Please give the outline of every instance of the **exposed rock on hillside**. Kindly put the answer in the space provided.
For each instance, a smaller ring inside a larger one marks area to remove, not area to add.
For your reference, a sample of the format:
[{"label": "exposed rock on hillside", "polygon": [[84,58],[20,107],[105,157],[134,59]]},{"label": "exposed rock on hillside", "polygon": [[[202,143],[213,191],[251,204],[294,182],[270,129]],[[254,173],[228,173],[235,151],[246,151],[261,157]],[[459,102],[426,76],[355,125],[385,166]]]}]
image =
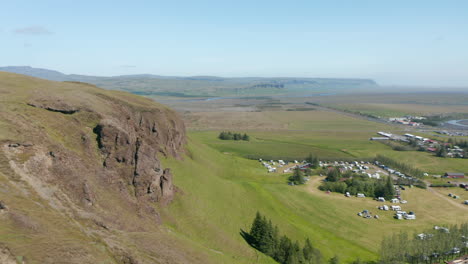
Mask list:
[{"label": "exposed rock on hillside", "polygon": [[[135,245],[142,242],[112,232],[159,232],[156,225],[160,221],[160,209],[174,198],[175,191],[170,170],[162,165],[161,159],[167,157],[180,158],[184,151],[185,139],[185,126],[175,112],[148,99],[120,92],[106,91],[87,84],[51,82],[28,77],[0,72],[0,94],[6,94],[0,101],[0,211],[0,227],[6,224],[8,228],[0,228],[0,237],[5,236],[1,230],[13,230],[14,235],[24,233],[23,237],[38,236],[43,250],[27,251],[28,246],[19,246],[21,254],[33,259],[32,263],[59,263],[66,258],[68,263],[100,263],[109,258],[114,260],[121,259],[123,263],[154,263],[154,256],[148,260],[142,246],[136,246],[142,250],[131,250],[132,255],[113,255],[112,250],[102,250],[98,247],[127,249],[128,243]],[[68,242],[61,242],[57,246],[54,241],[79,239],[86,242],[72,245]],[[154,236],[148,241],[157,241],[159,236]],[[15,249],[16,244],[7,244],[10,249]],[[0,258],[8,258],[7,254],[2,252]],[[170,254],[171,249],[165,249],[165,254]]]},{"label": "exposed rock on hillside", "polygon": [[104,156],[103,166],[109,170],[117,171],[128,183],[133,185],[134,191],[136,197],[147,197],[154,201],[162,201],[166,203],[172,199],[173,195],[172,176],[169,169],[163,169],[158,158],[158,154],[167,155],[178,156],[184,142],[184,138],[183,127],[180,121],[168,119],[164,113],[158,110],[146,112],[136,112],[126,108],[120,108],[118,118],[110,118],[102,119],[93,131],[97,136],[97,143]]},{"label": "exposed rock on hillside", "polygon": [[0,263],[5,264],[17,264],[17,262],[12,254],[8,248],[4,246],[0,245]]}]

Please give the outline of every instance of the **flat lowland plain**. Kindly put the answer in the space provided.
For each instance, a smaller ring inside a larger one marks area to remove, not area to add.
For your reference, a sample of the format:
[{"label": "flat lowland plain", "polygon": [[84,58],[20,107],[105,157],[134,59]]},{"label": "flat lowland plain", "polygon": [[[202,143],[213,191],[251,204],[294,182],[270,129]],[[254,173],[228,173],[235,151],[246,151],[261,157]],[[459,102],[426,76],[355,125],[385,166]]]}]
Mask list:
[{"label": "flat lowland plain", "polygon": [[330,96],[318,97],[310,98],[308,101],[348,111],[359,112],[363,114],[368,114],[385,118],[390,117],[395,117],[407,115],[429,115],[453,113],[468,113],[468,93],[463,93],[384,93],[380,94],[354,94]]},{"label": "flat lowland plain", "polygon": [[[259,211],[279,226],[281,233],[301,242],[307,237],[321,250],[326,258],[331,258],[337,251],[342,260],[349,262],[359,257],[365,260],[374,260],[378,258],[380,243],[383,237],[401,231],[417,232],[438,225],[444,226],[464,222],[468,217],[468,207],[449,200],[437,190],[427,190],[408,187],[401,195],[409,203],[402,205],[403,210],[416,212],[416,221],[393,219],[393,212],[377,210],[378,205],[386,204],[367,198],[345,197],[341,194],[321,192],[317,189],[323,178],[314,175],[305,186],[287,186],[287,179],[291,174],[277,173],[267,173],[265,168],[255,159],[302,159],[311,153],[323,159],[335,160],[346,159],[357,160],[374,157],[379,153],[433,174],[441,174],[447,171],[459,171],[467,173],[468,161],[461,159],[446,159],[438,158],[429,153],[413,151],[398,152],[383,144],[368,139],[380,131],[403,134],[410,133],[427,136],[434,135],[407,127],[390,125],[383,122],[376,122],[354,115],[307,104],[312,98],[286,98],[278,102],[262,98],[249,100],[218,100],[212,103],[194,102],[178,102],[179,111],[185,120],[189,136],[189,152],[183,161],[169,159],[164,162],[166,166],[173,168],[175,183],[181,190],[181,195],[163,214],[166,225],[176,236],[185,237],[207,249],[221,262],[230,259],[238,263],[249,263],[253,258],[258,263],[274,263],[270,259],[250,248],[239,234],[241,230],[248,231],[255,213]],[[221,131],[248,133],[250,141],[219,140],[218,136]],[[356,215],[364,209],[379,215],[381,219],[365,219]],[[316,108],[303,111],[286,111],[305,107]]]},{"label": "flat lowland plain", "polygon": [[330,104],[330,106],[349,111],[353,111],[358,112],[365,114],[369,114],[382,117],[396,117],[408,115],[430,115],[437,114],[456,113],[454,112],[463,113],[468,113],[468,105],[454,105],[450,106],[432,105],[426,105],[406,103],[392,103],[394,104],[386,103],[356,103],[354,104]]},{"label": "flat lowland plain", "polygon": [[[439,158],[430,153],[414,151],[394,151],[390,147],[375,141],[368,140],[373,136],[377,136],[376,132],[383,131],[401,134],[408,133],[410,128],[392,126],[388,124],[374,122],[333,111],[315,110],[317,111],[276,111],[254,112],[200,112],[184,115],[191,134],[198,139],[222,152],[228,152],[249,158],[280,159],[290,160],[295,159],[304,159],[310,152],[323,159],[372,159],[378,154],[390,157],[416,167],[431,174],[439,175],[449,171],[458,171],[468,173],[468,161],[464,159]],[[251,139],[249,142],[241,141],[227,141],[217,139],[219,132],[225,130],[250,134]],[[189,122],[196,116],[196,122]],[[267,124],[264,128],[261,124]]]}]

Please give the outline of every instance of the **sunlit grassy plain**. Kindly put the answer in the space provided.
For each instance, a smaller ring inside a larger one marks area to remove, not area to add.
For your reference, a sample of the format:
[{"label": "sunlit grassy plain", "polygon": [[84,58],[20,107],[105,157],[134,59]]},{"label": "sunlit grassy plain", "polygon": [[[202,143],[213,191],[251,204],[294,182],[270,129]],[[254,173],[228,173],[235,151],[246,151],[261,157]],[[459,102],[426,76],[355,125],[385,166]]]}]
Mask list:
[{"label": "sunlit grassy plain", "polygon": [[[407,211],[414,211],[417,216],[417,221],[399,221],[392,218],[393,213],[376,210],[376,206],[383,204],[369,199],[347,198],[339,194],[327,194],[318,190],[321,178],[315,175],[307,185],[291,187],[286,184],[288,175],[282,173],[268,174],[258,161],[249,158],[302,159],[311,152],[325,159],[353,159],[372,158],[379,153],[412,165],[434,174],[439,174],[448,171],[466,171],[467,160],[457,159],[441,159],[424,152],[397,152],[380,143],[368,140],[378,131],[405,133],[403,128],[373,122],[330,111],[266,111],[262,112],[218,112],[196,113],[185,118],[193,118],[187,124],[189,128],[189,152],[184,161],[166,160],[165,165],[173,168],[176,184],[181,190],[181,194],[165,213],[167,226],[176,233],[185,235],[219,254],[220,259],[232,258],[241,263],[243,255],[247,259],[257,255],[245,242],[239,233],[241,229],[248,230],[257,209],[280,227],[281,232],[302,242],[308,236],[328,259],[337,253],[345,262],[358,258],[369,260],[377,258],[381,240],[384,236],[403,230],[414,232],[437,225],[445,225],[464,222],[468,217],[468,209],[454,205],[442,197],[423,189],[411,188],[403,192],[403,198],[410,201],[402,208]],[[251,141],[224,141],[216,138],[222,129],[250,134]],[[356,213],[365,209],[380,215],[380,220],[359,218]],[[259,257],[259,263],[268,263],[268,257]],[[259,123],[268,124],[263,130]]]}]

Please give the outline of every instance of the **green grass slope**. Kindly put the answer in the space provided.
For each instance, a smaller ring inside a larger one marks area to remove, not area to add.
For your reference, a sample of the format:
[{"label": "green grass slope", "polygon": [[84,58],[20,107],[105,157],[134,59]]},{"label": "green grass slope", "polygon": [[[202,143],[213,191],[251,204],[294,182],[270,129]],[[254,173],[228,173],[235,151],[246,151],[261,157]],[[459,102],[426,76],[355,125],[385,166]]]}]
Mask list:
[{"label": "green grass slope", "polygon": [[253,259],[261,263],[269,263],[268,259],[247,245],[239,233],[241,229],[248,231],[257,209],[279,226],[280,231],[301,242],[309,237],[328,259],[337,253],[346,262],[358,257],[369,260],[377,258],[381,240],[384,235],[403,230],[416,231],[437,224],[460,223],[468,217],[467,212],[424,190],[411,188],[402,195],[410,203],[403,207],[409,211],[414,210],[418,216],[418,221],[400,221],[393,219],[391,212],[378,213],[382,216],[380,220],[357,218],[356,213],[365,209],[377,211],[376,207],[381,204],[370,199],[347,198],[337,194],[326,194],[317,190],[319,182],[318,176],[306,186],[292,187],[286,184],[287,174],[267,174],[257,161],[248,160],[231,154],[225,154],[200,142],[196,135],[192,135],[189,145],[190,154],[183,161],[167,160],[163,163],[172,168],[175,175],[175,182],[181,191],[175,202],[164,211],[165,224],[174,232],[204,246],[209,251],[217,253],[220,263],[252,263]]}]

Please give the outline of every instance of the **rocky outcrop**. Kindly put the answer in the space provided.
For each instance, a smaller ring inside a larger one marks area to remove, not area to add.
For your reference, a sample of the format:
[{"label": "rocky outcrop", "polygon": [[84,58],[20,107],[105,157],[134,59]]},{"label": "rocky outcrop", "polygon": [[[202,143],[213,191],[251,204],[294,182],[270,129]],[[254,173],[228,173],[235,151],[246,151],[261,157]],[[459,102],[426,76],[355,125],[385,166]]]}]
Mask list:
[{"label": "rocky outcrop", "polygon": [[29,106],[45,109],[49,111],[62,113],[65,114],[73,114],[80,111],[80,109],[69,104],[64,101],[60,100],[50,100],[42,99],[40,100],[35,100],[28,103]]},{"label": "rocky outcrop", "polygon": [[[177,189],[173,184],[171,170],[163,166],[162,159],[168,157],[180,158],[184,152],[185,140],[185,128],[182,121],[175,112],[149,99],[121,92],[106,91],[93,86],[77,83],[56,83],[6,74],[0,73],[0,94],[10,94],[3,97],[0,103],[0,199],[0,236],[14,236],[19,238],[23,246],[18,242],[4,241],[10,250],[0,248],[0,264],[12,257],[23,256],[37,263],[91,263],[155,263],[154,255],[171,255],[158,249],[163,246],[168,253],[175,250],[161,242],[159,247],[152,246],[166,236],[159,224],[165,216],[160,209],[173,199]],[[121,248],[122,252],[107,251],[102,248]],[[25,249],[29,247],[38,247],[34,252]],[[32,236],[37,237],[34,241],[28,239]]]},{"label": "rocky outcrop", "polygon": [[0,263],[5,264],[11,264],[24,263],[23,261],[19,262],[19,260],[17,263],[16,259],[10,251],[9,248],[0,244]]},{"label": "rocky outcrop", "polygon": [[118,172],[126,182],[132,185],[134,189],[134,193],[137,198],[147,198],[153,201],[160,201],[164,204],[172,200],[174,193],[174,187],[172,184],[172,175],[169,169],[163,168],[158,157],[160,155],[169,155],[178,156],[182,149],[185,141],[184,129],[183,125],[180,121],[168,119],[160,110],[145,112],[137,112],[127,108],[122,110],[118,118],[112,118],[104,119],[93,129],[97,136],[97,144],[104,156],[103,165],[106,169]]}]

